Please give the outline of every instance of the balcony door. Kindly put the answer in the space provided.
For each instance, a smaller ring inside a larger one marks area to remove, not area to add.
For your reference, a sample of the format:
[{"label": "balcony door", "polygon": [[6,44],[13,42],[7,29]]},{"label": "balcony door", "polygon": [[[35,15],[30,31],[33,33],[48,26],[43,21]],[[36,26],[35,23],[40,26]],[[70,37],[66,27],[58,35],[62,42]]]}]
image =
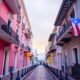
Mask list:
[{"label": "balcony door", "polygon": [[5,48],[4,53],[4,64],[3,71],[3,75],[6,75],[8,73],[8,69],[9,59],[9,48]]},{"label": "balcony door", "polygon": [[78,64],[78,48],[76,47],[74,48],[73,49],[73,62],[74,64]]}]

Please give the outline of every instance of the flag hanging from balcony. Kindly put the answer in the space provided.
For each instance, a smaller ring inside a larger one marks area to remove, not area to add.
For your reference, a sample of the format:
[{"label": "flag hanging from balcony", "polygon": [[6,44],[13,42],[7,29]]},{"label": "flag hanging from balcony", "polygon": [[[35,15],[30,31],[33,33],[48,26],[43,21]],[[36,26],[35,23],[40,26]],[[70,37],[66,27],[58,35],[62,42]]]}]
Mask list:
[{"label": "flag hanging from balcony", "polygon": [[72,36],[80,36],[80,19],[71,18],[70,20],[70,24],[72,29],[71,32],[72,30]]}]

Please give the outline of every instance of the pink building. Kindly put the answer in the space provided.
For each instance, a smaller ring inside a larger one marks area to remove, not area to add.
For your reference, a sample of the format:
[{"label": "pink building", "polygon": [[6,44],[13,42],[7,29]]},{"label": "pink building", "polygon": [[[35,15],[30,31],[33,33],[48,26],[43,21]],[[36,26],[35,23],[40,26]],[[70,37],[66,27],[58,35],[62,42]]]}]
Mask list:
[{"label": "pink building", "polygon": [[[29,50],[26,48],[28,47],[27,44],[28,38],[30,42],[30,36],[31,36],[29,32],[25,32],[23,29],[23,27],[27,26],[25,25],[26,24],[22,22],[23,20],[22,21],[22,16],[20,12],[21,7],[17,0],[0,0],[0,75],[5,75],[9,74],[10,69],[11,70],[15,70],[14,71],[18,69],[23,68],[25,66],[27,66],[27,60],[24,55],[24,51],[27,50],[25,51]],[[29,22],[28,20],[27,25]],[[27,35],[28,37],[25,36]]]}]

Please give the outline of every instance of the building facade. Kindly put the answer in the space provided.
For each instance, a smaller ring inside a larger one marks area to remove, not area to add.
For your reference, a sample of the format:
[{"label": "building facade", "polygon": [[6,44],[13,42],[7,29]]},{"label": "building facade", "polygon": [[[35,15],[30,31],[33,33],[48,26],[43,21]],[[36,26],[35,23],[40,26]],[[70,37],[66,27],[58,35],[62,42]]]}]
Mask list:
[{"label": "building facade", "polygon": [[[31,47],[31,29],[30,24],[28,18],[28,15],[23,13],[22,10],[24,10],[24,4],[21,3],[15,0],[0,0],[0,75],[8,75],[11,70],[13,71],[17,71],[15,70],[20,69],[28,65],[27,58],[26,56],[25,58],[25,51],[28,51],[29,53],[29,57],[31,57],[30,49],[29,44]],[[25,18],[26,18],[28,19],[22,20]]]},{"label": "building facade", "polygon": [[[56,68],[63,71],[64,72],[69,74],[67,75],[69,75],[79,80],[80,78],[80,37],[79,33],[80,31],[79,26],[80,28],[79,24],[78,27],[76,31],[77,31],[77,35],[74,31],[73,33],[73,28],[71,24],[71,19],[76,19],[76,20],[80,19],[80,9],[79,11],[80,4],[80,0],[63,0],[62,4],[61,5],[60,9],[54,24],[55,26],[56,29],[57,27],[56,36],[55,34],[56,38],[52,37],[54,38],[50,41],[53,43],[53,42],[56,43],[51,45],[54,46],[56,45],[56,55],[58,55],[54,57],[53,55],[53,65],[54,65],[58,66]],[[55,60],[54,60],[57,56],[56,63],[58,63],[58,65],[55,64]],[[56,42],[52,40],[55,39],[56,41]],[[48,50],[51,51],[51,49]],[[75,32],[75,29],[74,30]],[[55,66],[54,67],[55,69]]]}]

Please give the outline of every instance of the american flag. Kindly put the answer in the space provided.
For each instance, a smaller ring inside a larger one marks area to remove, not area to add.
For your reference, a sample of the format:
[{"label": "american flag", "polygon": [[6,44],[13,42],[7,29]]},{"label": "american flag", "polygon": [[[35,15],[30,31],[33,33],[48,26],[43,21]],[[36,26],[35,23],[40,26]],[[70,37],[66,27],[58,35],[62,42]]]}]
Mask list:
[{"label": "american flag", "polygon": [[72,18],[70,19],[70,23],[72,30],[71,29],[72,32],[72,36],[80,36],[80,19]]}]

